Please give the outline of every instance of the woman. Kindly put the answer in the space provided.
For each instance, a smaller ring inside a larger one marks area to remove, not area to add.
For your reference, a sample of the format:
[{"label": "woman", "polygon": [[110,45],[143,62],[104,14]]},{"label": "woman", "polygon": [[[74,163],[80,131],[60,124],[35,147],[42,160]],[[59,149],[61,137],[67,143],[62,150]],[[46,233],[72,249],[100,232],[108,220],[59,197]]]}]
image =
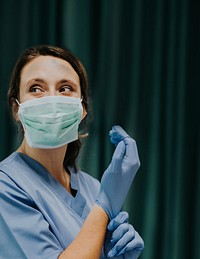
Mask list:
[{"label": "woman", "polygon": [[139,160],[135,141],[129,137],[125,131],[118,126],[113,127],[110,133],[111,142],[117,145],[112,160],[108,168],[104,173],[100,184],[97,180],[76,168],[76,161],[81,145],[78,134],[79,123],[83,124],[88,111],[87,76],[84,68],[80,61],[68,50],[50,46],[40,46],[33,48],[27,49],[19,59],[15,66],[11,80],[8,95],[10,109],[23,135],[23,140],[18,150],[0,163],[0,204],[1,216],[7,228],[26,258],[81,258],[105,258],[109,257],[124,258],[137,258],[143,249],[143,241],[139,235],[128,222],[128,214],[120,211],[128,191],[139,166]]}]

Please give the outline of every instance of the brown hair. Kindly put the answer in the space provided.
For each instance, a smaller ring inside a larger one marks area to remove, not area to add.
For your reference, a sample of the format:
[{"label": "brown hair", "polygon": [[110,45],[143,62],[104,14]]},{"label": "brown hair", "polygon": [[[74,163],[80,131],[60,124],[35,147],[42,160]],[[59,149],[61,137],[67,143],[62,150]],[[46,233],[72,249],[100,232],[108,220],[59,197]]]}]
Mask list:
[{"label": "brown hair", "polygon": [[[73,55],[72,52],[67,49],[62,48],[54,46],[46,45],[40,45],[42,46],[31,47],[26,50],[20,57],[17,61],[14,67],[10,82],[8,93],[8,97],[9,107],[12,111],[13,104],[13,100],[18,99],[19,97],[19,90],[21,75],[22,70],[26,64],[27,64],[32,60],[41,55],[46,56],[50,56],[57,57],[66,61],[70,63],[70,64],[74,69],[78,75],[80,80],[81,93],[82,97],[82,103],[86,111],[88,111],[88,83],[87,74],[85,69],[83,65],[78,58]],[[64,166],[66,170],[69,165],[76,169],[76,159],[79,153],[81,147],[81,143],[80,139],[75,141],[68,144],[67,152],[66,152],[64,160]],[[21,123],[19,122],[20,131],[24,132]],[[84,124],[85,118],[82,123],[80,124]]]}]

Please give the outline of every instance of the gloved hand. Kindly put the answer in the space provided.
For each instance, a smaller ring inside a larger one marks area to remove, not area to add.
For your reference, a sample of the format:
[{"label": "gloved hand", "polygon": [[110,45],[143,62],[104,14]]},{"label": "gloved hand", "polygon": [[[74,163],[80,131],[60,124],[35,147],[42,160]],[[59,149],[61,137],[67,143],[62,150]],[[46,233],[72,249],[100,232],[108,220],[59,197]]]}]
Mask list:
[{"label": "gloved hand", "polygon": [[96,203],[104,209],[108,215],[110,219],[114,218],[120,211],[122,207],[130,187],[138,169],[140,165],[136,143],[120,126],[114,126],[110,132],[110,138],[111,142],[115,144],[116,148],[113,155],[112,160],[106,171],[104,173],[101,180],[101,184],[100,191],[97,198]]},{"label": "gloved hand", "polygon": [[133,259],[138,258],[138,257],[141,253],[144,247],[144,243],[142,239],[139,234],[135,231],[132,225],[128,224],[128,213],[126,212],[120,212],[115,218],[111,220],[107,227],[108,229],[105,240],[104,245],[104,252],[105,256],[110,257],[118,256],[125,253],[129,251],[130,252],[126,254],[131,254],[131,257],[127,257]]}]

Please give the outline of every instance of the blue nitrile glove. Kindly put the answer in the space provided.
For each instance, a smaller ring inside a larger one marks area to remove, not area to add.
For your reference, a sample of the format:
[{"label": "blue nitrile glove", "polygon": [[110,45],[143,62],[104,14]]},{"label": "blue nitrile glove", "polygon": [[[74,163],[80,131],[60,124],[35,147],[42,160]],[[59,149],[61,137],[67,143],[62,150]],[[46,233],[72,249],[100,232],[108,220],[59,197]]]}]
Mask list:
[{"label": "blue nitrile glove", "polygon": [[106,171],[104,173],[101,180],[101,184],[100,191],[97,198],[96,203],[102,207],[106,212],[111,220],[120,212],[130,187],[138,169],[140,165],[136,143],[120,126],[114,126],[109,134],[110,136],[111,142],[115,144],[116,148],[113,155],[112,160]]},{"label": "blue nitrile glove", "polygon": [[121,212],[113,219],[112,219],[108,225],[108,229],[105,240],[104,245],[104,252],[105,256],[110,257],[116,257],[123,254],[128,255],[124,257],[126,258],[137,259],[144,247],[144,243],[142,239],[138,233],[134,230],[133,226],[128,223],[128,213],[126,212]]}]

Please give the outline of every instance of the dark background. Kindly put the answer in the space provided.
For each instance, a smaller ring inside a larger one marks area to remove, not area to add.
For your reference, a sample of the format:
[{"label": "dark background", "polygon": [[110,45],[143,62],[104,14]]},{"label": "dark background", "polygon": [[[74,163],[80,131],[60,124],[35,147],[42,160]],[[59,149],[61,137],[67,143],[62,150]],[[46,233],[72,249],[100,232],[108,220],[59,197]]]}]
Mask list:
[{"label": "dark background", "polygon": [[119,124],[137,141],[141,162],[141,166],[126,201],[125,208],[130,213],[130,221],[142,236],[145,242],[145,249],[140,258],[145,259],[200,259],[200,107],[199,103],[200,95],[200,85],[199,70],[200,60],[199,43],[199,20],[200,8],[199,3],[189,0],[103,0],[99,1],[89,0],[7,0],[0,2],[0,48],[1,52],[0,69],[0,161],[16,149],[19,143],[16,129],[11,119],[7,105],[7,92],[9,80],[14,63],[24,49],[33,45],[50,44],[69,48],[80,58],[88,71],[90,92],[91,99],[90,104],[93,119],[88,127],[89,137],[84,140],[84,144],[79,161],[81,168],[99,179],[111,160],[113,148],[109,141],[108,133],[112,125]]}]

